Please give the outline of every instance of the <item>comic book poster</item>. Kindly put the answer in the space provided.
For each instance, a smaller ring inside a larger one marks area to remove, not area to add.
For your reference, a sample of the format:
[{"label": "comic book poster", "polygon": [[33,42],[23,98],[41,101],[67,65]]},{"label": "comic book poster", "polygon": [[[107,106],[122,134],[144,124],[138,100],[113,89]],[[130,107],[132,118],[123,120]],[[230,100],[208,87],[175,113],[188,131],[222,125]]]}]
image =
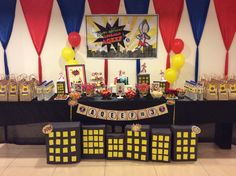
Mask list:
[{"label": "comic book poster", "polygon": [[128,59],[147,58],[145,57],[153,58],[157,58],[157,49],[158,45],[157,42],[158,20],[158,16],[154,15],[99,15],[93,16],[88,15],[90,16],[86,16],[87,48],[87,57],[103,58],[118,59]]}]

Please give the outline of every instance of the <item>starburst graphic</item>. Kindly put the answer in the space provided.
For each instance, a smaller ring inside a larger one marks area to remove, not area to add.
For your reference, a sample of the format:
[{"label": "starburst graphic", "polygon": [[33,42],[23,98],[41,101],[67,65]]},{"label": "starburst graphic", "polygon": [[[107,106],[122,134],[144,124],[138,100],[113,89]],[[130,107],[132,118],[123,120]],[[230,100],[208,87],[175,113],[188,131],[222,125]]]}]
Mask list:
[{"label": "starburst graphic", "polygon": [[118,43],[119,44],[125,48],[125,46],[124,42],[126,38],[126,34],[127,34],[131,31],[124,30],[125,26],[126,25],[123,25],[119,26],[119,18],[117,18],[117,19],[113,25],[112,27],[107,21],[106,27],[104,27],[100,25],[95,22],[94,22],[97,27],[101,30],[96,32],[99,38],[93,42],[102,42],[102,47],[107,46],[107,51],[109,52],[112,45],[117,51],[118,47]]}]

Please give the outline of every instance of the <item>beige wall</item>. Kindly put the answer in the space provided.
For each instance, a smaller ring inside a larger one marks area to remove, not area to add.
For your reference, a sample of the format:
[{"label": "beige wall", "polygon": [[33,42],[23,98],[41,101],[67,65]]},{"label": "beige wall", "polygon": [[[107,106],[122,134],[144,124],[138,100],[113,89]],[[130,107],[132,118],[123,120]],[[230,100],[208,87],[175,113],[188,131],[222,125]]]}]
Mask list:
[{"label": "beige wall", "polygon": [[[18,74],[25,73],[29,74],[33,73],[37,74],[37,55],[29,34],[19,1],[17,1],[16,15],[13,32],[7,49],[10,72]],[[67,35],[58,6],[57,1],[54,1],[53,9],[51,19],[47,36],[42,54],[43,78],[47,80],[57,80],[59,72],[64,71],[65,62],[60,57],[62,48],[65,47],[67,40]],[[224,68],[225,51],[213,3],[211,2],[205,28],[202,38],[200,48],[200,60],[199,73],[212,73],[223,74]],[[178,80],[174,86],[177,87],[181,87],[186,79],[194,79],[195,51],[195,45],[189,20],[185,3],[185,5],[177,35],[177,37],[183,39],[185,46],[183,53],[186,57],[186,63],[179,76]],[[84,20],[81,29],[82,42],[76,56],[79,62],[86,65],[87,81],[90,78],[91,72],[98,71],[103,71],[103,60],[86,58],[86,46],[85,23]],[[159,32],[158,37],[158,42],[159,46],[158,51],[158,59],[150,60],[146,59],[141,61],[147,63],[147,70],[151,75],[151,81],[160,79],[159,71],[165,68],[166,56],[166,52]],[[120,60],[118,61],[109,61],[109,83],[112,83],[114,78],[120,69],[124,70],[128,76],[131,84],[135,84],[136,79],[135,70],[135,61]],[[229,74],[236,74],[236,43],[234,39],[230,52]],[[0,52],[0,73],[4,73],[3,58],[3,51],[1,47]],[[125,14],[125,10],[123,2],[121,1],[119,14]],[[149,14],[155,14],[152,2],[151,0],[149,11]],[[90,10],[86,2],[86,9],[85,14],[90,14]]]}]

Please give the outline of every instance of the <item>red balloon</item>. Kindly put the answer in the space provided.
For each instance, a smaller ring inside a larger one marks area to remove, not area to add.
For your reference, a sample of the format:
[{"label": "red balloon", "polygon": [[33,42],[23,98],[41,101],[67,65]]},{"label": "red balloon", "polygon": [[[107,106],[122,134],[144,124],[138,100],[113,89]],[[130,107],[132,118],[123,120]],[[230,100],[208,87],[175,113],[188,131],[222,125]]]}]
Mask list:
[{"label": "red balloon", "polygon": [[72,47],[76,47],[79,46],[81,39],[80,34],[77,32],[71,32],[68,37],[69,43],[70,43]]},{"label": "red balloon", "polygon": [[175,39],[172,44],[172,49],[175,54],[177,54],[181,53],[184,47],[184,42],[180,39]]}]

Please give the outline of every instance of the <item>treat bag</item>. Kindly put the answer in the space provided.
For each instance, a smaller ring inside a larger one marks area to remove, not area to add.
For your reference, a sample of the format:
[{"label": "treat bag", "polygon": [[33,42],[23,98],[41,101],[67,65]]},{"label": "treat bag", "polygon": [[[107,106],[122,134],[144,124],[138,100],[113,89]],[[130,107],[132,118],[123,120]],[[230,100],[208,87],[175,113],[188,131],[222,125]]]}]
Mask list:
[{"label": "treat bag", "polygon": [[8,101],[8,82],[5,78],[1,77],[0,82],[0,101]]}]

